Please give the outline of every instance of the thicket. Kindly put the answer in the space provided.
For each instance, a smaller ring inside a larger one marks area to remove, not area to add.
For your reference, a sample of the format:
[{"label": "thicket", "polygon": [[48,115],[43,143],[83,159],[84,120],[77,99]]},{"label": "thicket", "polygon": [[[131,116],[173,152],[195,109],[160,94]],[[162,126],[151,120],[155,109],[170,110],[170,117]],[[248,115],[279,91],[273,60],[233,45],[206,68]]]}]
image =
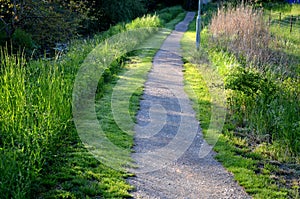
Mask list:
[{"label": "thicket", "polygon": [[64,49],[60,43],[66,43],[72,39],[80,37],[86,37],[95,33],[107,30],[111,26],[115,25],[119,22],[127,22],[146,13],[147,9],[144,1],[125,0],[119,1],[115,0],[109,1],[100,0],[96,1],[63,0],[47,1],[24,0],[20,1],[1,0],[0,13],[0,45],[7,43],[12,44],[16,53],[19,47],[25,48],[29,55],[35,50],[39,50],[39,54],[43,54],[47,51],[60,50]]},{"label": "thicket", "polygon": [[81,37],[86,38],[98,32],[106,31],[112,26],[120,22],[127,22],[135,18],[143,15],[147,13],[152,13],[164,8],[177,5],[181,5],[188,9],[197,9],[197,0],[178,0],[174,1],[160,0],[112,0],[108,1],[102,0],[83,1],[79,0],[57,0],[47,1],[25,0],[18,1],[0,0],[0,46],[10,45],[12,43],[14,53],[21,49],[25,49],[26,56],[29,57],[33,54],[37,57],[47,54],[51,56],[57,51],[61,52],[67,49],[67,43],[72,39]]},{"label": "thicket", "polygon": [[[112,36],[121,32],[131,31],[130,38],[117,41],[121,43],[114,44],[115,48],[116,58],[100,79],[98,85],[97,95],[101,96],[105,90],[104,87],[117,72],[122,68],[124,57],[118,46],[129,46],[133,48],[138,45],[151,35],[155,29],[145,29],[141,32],[138,28],[151,27],[161,27],[164,21],[168,21],[184,11],[179,7],[171,9],[166,9],[159,13],[163,16],[161,18],[156,15],[138,18],[131,22],[126,24],[122,23],[112,27],[107,31],[97,35],[92,40],[76,40],[71,42],[68,52],[54,60],[43,59],[33,60],[27,60],[22,53],[15,54],[8,51],[7,47],[2,47],[0,51],[0,154],[0,192],[1,198],[31,198],[32,190],[39,186],[39,179],[45,170],[51,170],[51,165],[54,161],[60,148],[64,148],[73,147],[74,141],[80,142],[72,119],[72,96],[74,80],[78,70],[81,64],[89,53],[100,43]],[[101,63],[98,70],[103,70]],[[171,17],[167,14],[172,10]]]},{"label": "thicket", "polygon": [[[217,13],[213,18],[209,29],[212,34],[210,45],[220,51],[228,52],[237,59],[238,66],[228,67],[229,72],[225,78],[225,85],[228,92],[228,104],[230,112],[230,123],[234,124],[235,128],[243,129],[241,134],[250,140],[250,144],[267,143],[276,148],[276,152],[272,154],[273,158],[279,160],[296,161],[300,151],[300,107],[299,103],[300,99],[300,81],[299,76],[300,68],[299,47],[297,42],[293,44],[285,45],[281,45],[284,39],[286,42],[288,39],[278,35],[280,33],[270,31],[261,11],[256,9],[250,5],[239,4],[237,7],[220,8]],[[299,36],[293,35],[293,40],[296,41]]]}]

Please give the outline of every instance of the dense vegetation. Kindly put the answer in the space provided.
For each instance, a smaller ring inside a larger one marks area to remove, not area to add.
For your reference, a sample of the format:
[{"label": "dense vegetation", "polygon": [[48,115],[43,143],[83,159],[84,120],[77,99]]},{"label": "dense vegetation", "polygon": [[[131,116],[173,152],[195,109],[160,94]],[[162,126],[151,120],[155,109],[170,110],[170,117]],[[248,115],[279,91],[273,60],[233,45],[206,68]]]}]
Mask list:
[{"label": "dense vegetation", "polygon": [[0,41],[3,45],[7,42],[12,41],[14,47],[17,48],[20,46],[25,47],[27,52],[31,52],[34,50],[38,50],[43,54],[45,50],[63,50],[62,47],[56,44],[68,42],[71,39],[80,36],[87,36],[93,33],[106,30],[112,25],[122,21],[127,22],[146,13],[146,8],[143,2],[130,0],[122,1],[87,1],[69,0],[41,1],[27,0],[17,1],[1,0],[0,17],[0,31],[1,35]]},{"label": "dense vegetation", "polygon": [[[278,24],[273,23],[268,26],[268,16],[270,12],[280,12],[284,15],[292,14],[296,15],[300,13],[300,5],[276,4],[263,4],[264,11],[263,13],[261,5],[243,5],[224,4],[223,8],[217,9],[217,4],[210,4],[204,8],[203,22],[205,26],[201,35],[202,40],[200,52],[191,52],[190,47],[194,39],[195,25],[190,25],[190,31],[184,36],[183,45],[186,53],[185,57],[188,62],[185,66],[185,76],[188,83],[192,85],[197,94],[198,99],[194,99],[197,106],[201,107],[199,114],[204,133],[208,131],[213,106],[222,106],[220,103],[216,105],[212,98],[217,94],[211,92],[213,87],[219,86],[225,89],[228,112],[223,132],[214,148],[220,153],[216,156],[227,169],[234,173],[236,180],[252,195],[256,198],[298,198],[300,186],[299,181],[300,128],[299,130],[300,113],[299,99],[300,93],[299,81],[300,63],[299,51],[300,39],[299,30],[291,34],[288,24],[279,29]],[[222,84],[214,84],[213,79],[214,74],[208,73],[208,67],[212,71],[217,71],[216,76],[223,80]]]},{"label": "dense vegetation", "polygon": [[61,51],[66,50],[66,45],[71,39],[91,36],[95,33],[105,31],[110,27],[120,22],[126,22],[150,12],[154,12],[167,6],[182,5],[190,5],[191,0],[179,0],[175,1],[159,0],[112,0],[108,1],[102,0],[83,1],[77,0],[57,0],[47,1],[25,0],[16,1],[4,0],[0,0],[0,45],[12,44],[15,52],[24,47],[28,57],[32,56],[32,52],[36,56],[48,54],[53,55],[54,51]]},{"label": "dense vegetation", "polygon": [[[77,134],[74,124],[72,112],[72,95],[75,77],[80,66],[86,57],[97,45],[113,35],[127,31],[145,27],[160,27],[164,25],[183,11],[181,7],[175,7],[157,12],[158,15],[140,17],[126,24],[121,23],[100,34],[95,35],[93,39],[81,40],[72,40],[67,53],[50,60],[42,58],[34,60],[27,60],[22,53],[13,54],[9,48],[3,47],[0,54],[0,133],[0,192],[1,198],[31,198],[35,197],[50,198],[79,198],[103,196],[107,198],[118,198],[128,196],[128,191],[131,187],[125,183],[124,177],[128,176],[127,172],[114,170],[94,159],[83,146]],[[114,50],[117,56],[98,83],[97,96],[101,99],[107,91],[116,74],[121,71],[126,60],[118,45],[124,46],[128,45],[132,47],[137,46],[155,33],[155,29],[146,29],[114,45]],[[120,138],[116,137],[112,138],[118,141],[121,137],[123,147],[130,151],[133,139],[128,135],[124,137],[124,133],[120,132]],[[105,115],[109,115],[110,109],[106,109]],[[98,66],[99,70],[103,70],[103,66]],[[108,125],[108,129],[117,129]],[[105,108],[104,104],[98,107]]]},{"label": "dense vegetation", "polygon": [[[298,32],[282,34],[284,30],[279,31],[269,30],[264,19],[262,12],[255,10],[250,6],[240,5],[240,6],[227,12],[221,8],[218,12],[212,19],[210,31],[214,36],[213,41],[215,47],[228,52],[236,58],[238,66],[231,69],[226,76],[225,83],[226,88],[230,90],[229,99],[229,106],[232,117],[233,124],[243,129],[260,142],[264,141],[268,143],[278,144],[278,152],[281,151],[281,157],[285,159],[296,157],[300,152],[300,146],[299,105],[300,83],[299,76],[300,72],[299,41],[300,37]],[[219,26],[224,19],[228,21],[223,28]],[[286,40],[291,43],[281,44]],[[300,8],[298,5],[298,11],[300,14]],[[231,24],[230,20],[236,21]]]},{"label": "dense vegetation", "polygon": [[[197,1],[186,0],[166,1],[151,0],[93,1],[62,0],[46,1],[25,0],[19,1],[0,0],[0,142],[0,198],[84,198],[93,197],[116,198],[129,197],[128,191],[132,188],[123,179],[131,175],[123,171],[115,171],[95,159],[84,147],[77,134],[72,115],[72,96],[74,80],[80,66],[86,57],[99,43],[116,34],[145,27],[161,27],[184,11],[180,7],[166,8],[160,11],[156,9],[177,4],[183,5],[187,9],[197,8]],[[246,187],[248,192],[264,196],[281,197],[300,194],[296,175],[278,177],[278,166],[291,172],[291,167],[297,168],[299,161],[299,88],[299,31],[291,35],[286,27],[277,32],[276,24],[266,29],[262,20],[263,13],[242,6],[237,9],[246,15],[234,19],[253,19],[233,27],[223,27],[217,24],[225,18],[232,19],[230,12],[220,9],[219,13],[215,15],[209,30],[203,32],[203,48],[207,51],[206,55],[201,54],[200,59],[206,57],[222,73],[227,91],[229,113],[223,135],[215,150],[226,152],[224,156],[220,155],[219,159],[236,173],[237,179]],[[109,136],[116,132],[118,136],[109,137],[116,143],[126,149],[129,155],[132,144],[132,137],[123,132],[112,121],[110,107],[103,106],[110,103],[109,95],[119,73],[123,71],[126,63],[150,62],[155,51],[151,50],[139,53],[142,58],[133,53],[124,55],[115,45],[118,56],[104,73],[98,84],[97,97],[98,121],[107,123],[106,132]],[[209,94],[204,84],[199,90],[205,91],[200,117],[204,130],[208,128],[210,107]],[[137,35],[135,39],[119,44],[137,46],[155,33],[154,28]],[[297,7],[268,4],[268,6],[286,13],[291,12],[300,14]],[[280,179],[279,185],[295,191],[291,193],[285,190],[276,192],[278,186],[269,177],[270,172]],[[141,87],[132,98],[131,112],[133,116],[138,107],[138,97],[142,91]],[[190,68],[198,86],[204,82],[194,68]],[[206,8],[204,19],[206,24],[213,11]],[[235,154],[239,154],[238,158],[251,158],[251,160],[239,159],[228,164],[227,160],[236,158]],[[272,189],[258,191],[258,187],[272,184]],[[255,173],[268,174],[256,181]],[[168,24],[171,27],[182,18],[181,14],[176,20]],[[278,162],[277,167],[272,164],[263,158]],[[246,173],[246,168],[254,168],[255,172]],[[231,9],[233,16],[238,16],[235,9]],[[144,13],[158,11],[153,16]],[[244,44],[236,37],[243,38]],[[245,28],[254,32],[244,32]],[[231,149],[226,154],[229,144]],[[48,52],[52,58],[48,60]],[[242,173],[248,174],[247,179]],[[254,182],[257,187],[251,187]],[[200,57],[194,56],[195,61]]]}]

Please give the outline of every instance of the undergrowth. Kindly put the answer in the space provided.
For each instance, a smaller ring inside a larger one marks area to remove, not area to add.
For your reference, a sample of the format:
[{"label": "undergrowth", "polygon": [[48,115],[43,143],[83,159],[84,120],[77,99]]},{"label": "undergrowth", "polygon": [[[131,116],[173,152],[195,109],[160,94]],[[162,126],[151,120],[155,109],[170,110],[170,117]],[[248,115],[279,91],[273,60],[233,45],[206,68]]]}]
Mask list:
[{"label": "undergrowth", "polygon": [[[237,58],[238,66],[230,69],[229,73],[224,79],[226,88],[228,91],[228,101],[229,107],[232,117],[232,121],[238,127],[247,129],[254,135],[269,143],[278,142],[282,143],[282,149],[286,154],[281,154],[283,158],[297,156],[300,152],[300,140],[298,139],[300,130],[299,121],[299,96],[300,90],[299,83],[299,73],[300,63],[299,54],[285,54],[285,50],[284,46],[274,48],[280,39],[276,39],[281,35],[276,35],[275,39],[271,39],[270,34],[264,22],[262,14],[251,7],[242,4],[236,8],[232,8],[227,11],[219,10],[217,14],[212,19],[210,27],[210,33],[214,35],[212,41],[208,41],[210,44],[215,43],[215,39],[224,41],[214,47],[217,50],[224,50],[232,54]],[[231,18],[232,22],[223,24],[223,28],[219,26],[221,20],[228,17]]]}]

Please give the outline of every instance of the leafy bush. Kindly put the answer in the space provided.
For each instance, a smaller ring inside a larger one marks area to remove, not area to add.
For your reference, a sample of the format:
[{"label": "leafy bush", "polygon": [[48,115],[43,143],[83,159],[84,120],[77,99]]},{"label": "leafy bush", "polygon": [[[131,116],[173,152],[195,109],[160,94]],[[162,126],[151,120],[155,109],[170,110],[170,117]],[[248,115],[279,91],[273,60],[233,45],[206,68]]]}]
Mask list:
[{"label": "leafy bush", "polygon": [[32,38],[31,34],[27,33],[24,30],[20,29],[16,29],[13,35],[12,36],[12,46],[16,48],[15,51],[16,52],[21,49],[19,49],[20,47],[23,51],[24,48],[25,50],[26,55],[31,55],[31,54],[35,48],[36,49],[37,47],[35,43]]},{"label": "leafy bush", "polygon": [[299,135],[300,137],[299,124],[300,117],[298,113],[300,112],[299,97],[300,90],[299,85],[299,80],[289,78],[283,82],[281,82],[273,78],[271,74],[266,75],[252,69],[237,67],[226,78],[226,88],[231,91],[228,97],[231,112],[233,120],[230,122],[234,122],[237,127],[247,127],[251,129],[251,132],[259,137],[264,137],[262,141],[266,141],[270,143],[276,141],[282,144],[282,150],[288,152],[292,156],[298,154],[300,151],[300,144]]}]

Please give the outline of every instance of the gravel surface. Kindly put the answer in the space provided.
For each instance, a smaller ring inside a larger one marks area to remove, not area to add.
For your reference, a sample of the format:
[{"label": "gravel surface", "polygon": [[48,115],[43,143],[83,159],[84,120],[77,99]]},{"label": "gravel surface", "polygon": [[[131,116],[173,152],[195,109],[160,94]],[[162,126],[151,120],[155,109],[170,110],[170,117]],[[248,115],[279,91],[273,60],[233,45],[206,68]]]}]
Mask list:
[{"label": "gravel surface", "polygon": [[189,12],[183,22],[179,23],[174,30],[168,37],[155,56],[152,69],[149,73],[139,111],[137,117],[135,144],[133,156],[137,164],[137,168],[130,170],[137,176],[127,180],[136,188],[132,193],[134,198],[165,198],[163,199],[192,198],[198,199],[207,198],[250,198],[240,186],[233,180],[233,176],[223,168],[221,164],[214,159],[215,153],[211,150],[207,155],[203,157],[199,155],[203,149],[210,149],[204,140],[199,123],[195,117],[195,113],[192,107],[192,103],[184,91],[183,76],[182,67],[183,63],[180,55],[180,41],[195,13]]}]

